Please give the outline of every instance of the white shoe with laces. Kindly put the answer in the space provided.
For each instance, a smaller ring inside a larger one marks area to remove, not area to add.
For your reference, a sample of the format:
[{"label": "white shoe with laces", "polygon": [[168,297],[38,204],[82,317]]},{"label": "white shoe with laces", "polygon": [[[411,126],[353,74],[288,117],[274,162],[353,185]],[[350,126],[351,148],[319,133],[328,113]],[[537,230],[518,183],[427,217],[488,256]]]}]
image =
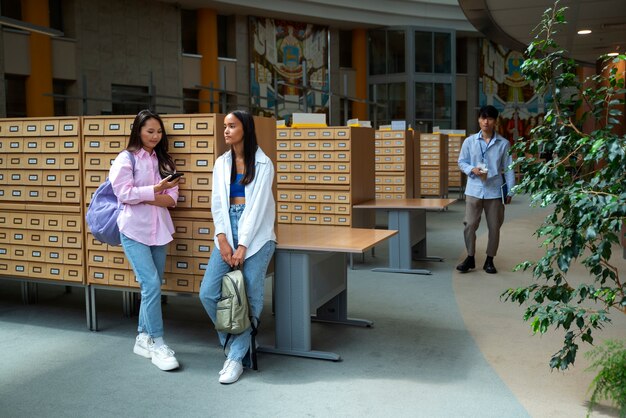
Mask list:
[{"label": "white shoe with laces", "polygon": [[176,353],[165,344],[158,347],[155,346],[154,342],[149,345],[152,363],[157,366],[160,370],[167,371],[175,369],[179,367],[179,364],[177,360],[174,355]]},{"label": "white shoe with laces", "polygon": [[227,367],[231,360],[227,358],[224,363],[222,368],[219,372],[218,374],[221,376],[225,371]]},{"label": "white shoe with laces", "polygon": [[243,367],[241,362],[234,360],[227,360],[227,363],[225,367],[221,373],[220,371],[219,383],[224,384],[229,384],[234,383],[238,380],[241,375],[243,371]]},{"label": "white shoe with laces", "polygon": [[133,350],[134,353],[145,358],[149,359],[152,357],[150,351],[149,345],[153,342],[151,337],[145,333],[141,333],[136,337],[136,341]]}]

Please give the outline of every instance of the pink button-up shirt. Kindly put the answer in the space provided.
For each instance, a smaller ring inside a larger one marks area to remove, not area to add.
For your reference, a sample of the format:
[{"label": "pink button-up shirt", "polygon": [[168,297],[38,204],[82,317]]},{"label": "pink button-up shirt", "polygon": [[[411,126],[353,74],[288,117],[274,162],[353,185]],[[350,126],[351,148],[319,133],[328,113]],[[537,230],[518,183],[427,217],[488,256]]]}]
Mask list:
[{"label": "pink button-up shirt", "polygon": [[[132,163],[127,151],[121,152],[114,161],[110,169],[109,176],[114,192],[119,201],[123,203],[124,207],[117,220],[120,231],[129,238],[149,246],[163,245],[169,243],[175,230],[168,208],[143,203],[155,200],[154,185],[161,181],[156,153],[148,154],[143,148],[134,152],[135,160],[134,176],[132,170]],[[159,193],[170,195],[175,203],[178,198],[178,186],[165,190]]]}]

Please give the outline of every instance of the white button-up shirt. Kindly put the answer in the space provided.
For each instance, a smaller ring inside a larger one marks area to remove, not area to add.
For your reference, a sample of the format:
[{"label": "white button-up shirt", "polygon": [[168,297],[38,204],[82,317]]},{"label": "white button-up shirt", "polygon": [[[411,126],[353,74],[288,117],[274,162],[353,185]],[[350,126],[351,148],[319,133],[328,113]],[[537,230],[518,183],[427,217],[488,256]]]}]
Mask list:
[{"label": "white button-up shirt", "polygon": [[[481,135],[482,130],[466,138],[462,145],[458,161],[459,168],[468,176],[465,193],[466,195],[482,199],[493,199],[501,197],[501,187],[503,183],[502,173],[504,173],[510,196],[515,182],[514,172],[508,168],[512,161],[509,151],[510,145],[508,140],[497,134],[487,144]],[[480,163],[484,163],[488,169],[488,176],[485,182],[470,171],[474,168],[478,166]]]},{"label": "white button-up shirt", "polygon": [[[274,226],[276,210],[272,189],[272,185],[274,177],[274,170],[273,163],[259,147],[255,155],[255,176],[252,182],[245,186],[245,208],[240,218],[238,228],[238,243],[247,247],[246,259],[255,254],[268,240],[276,241]],[[215,230],[215,243],[219,242],[216,235],[223,233],[235,251],[229,214],[230,200],[230,182],[232,162],[232,155],[230,149],[216,160],[213,171],[212,204],[211,208]]]}]

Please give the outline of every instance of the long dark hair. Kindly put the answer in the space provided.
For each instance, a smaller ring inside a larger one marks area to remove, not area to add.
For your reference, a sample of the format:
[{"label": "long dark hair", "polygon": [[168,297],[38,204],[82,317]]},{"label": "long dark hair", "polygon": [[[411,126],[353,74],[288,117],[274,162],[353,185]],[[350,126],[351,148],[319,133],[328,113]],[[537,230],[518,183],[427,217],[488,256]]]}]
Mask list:
[{"label": "long dark hair", "polygon": [[[244,176],[239,184],[245,185],[250,183],[254,180],[255,174],[255,156],[258,146],[253,116],[249,112],[241,110],[236,110],[230,113],[236,117],[242,124],[243,128],[244,156],[244,161],[245,167]],[[232,162],[231,175],[231,184],[236,181],[237,170],[236,168],[234,151],[231,149]]]},{"label": "long dark hair", "polygon": [[162,137],[160,141],[154,149],[158,159],[160,176],[164,178],[171,174],[175,171],[175,165],[173,160],[168,151],[169,145],[167,136],[162,119],[155,113],[148,109],[144,109],[139,112],[135,118],[132,127],[127,147],[125,148],[129,151],[134,152],[142,148],[143,146],[141,139],[141,129],[149,119],[154,119],[159,122],[162,132]]}]

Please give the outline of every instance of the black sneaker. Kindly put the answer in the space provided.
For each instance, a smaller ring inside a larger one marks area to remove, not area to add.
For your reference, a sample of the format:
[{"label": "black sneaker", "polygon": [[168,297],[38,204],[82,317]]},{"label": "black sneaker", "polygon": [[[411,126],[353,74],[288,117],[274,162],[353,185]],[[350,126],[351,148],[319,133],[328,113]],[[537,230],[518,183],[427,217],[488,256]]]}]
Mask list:
[{"label": "black sneaker", "polygon": [[484,264],[483,269],[486,273],[491,274],[496,274],[497,272],[497,270],[493,262],[493,258],[488,256]]},{"label": "black sneaker", "polygon": [[456,266],[457,270],[464,273],[470,270],[475,268],[475,260],[473,256],[467,256],[465,260],[460,264]]}]

